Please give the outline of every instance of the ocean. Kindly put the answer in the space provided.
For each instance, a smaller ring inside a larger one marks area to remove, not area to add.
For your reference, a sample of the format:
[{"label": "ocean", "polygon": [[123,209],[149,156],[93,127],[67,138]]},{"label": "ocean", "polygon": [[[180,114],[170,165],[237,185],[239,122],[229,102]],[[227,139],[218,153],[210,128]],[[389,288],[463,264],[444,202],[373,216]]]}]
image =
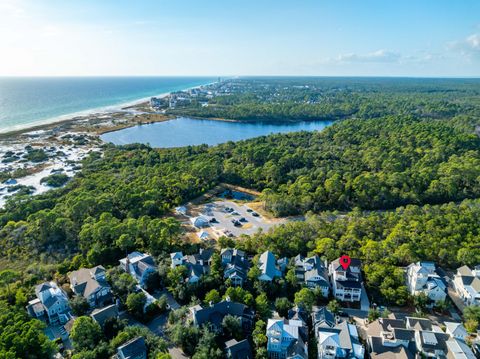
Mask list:
[{"label": "ocean", "polygon": [[0,77],[0,133],[34,126],[65,119],[94,112],[99,112],[111,110],[133,102],[153,96],[214,82],[217,78],[209,77]]}]

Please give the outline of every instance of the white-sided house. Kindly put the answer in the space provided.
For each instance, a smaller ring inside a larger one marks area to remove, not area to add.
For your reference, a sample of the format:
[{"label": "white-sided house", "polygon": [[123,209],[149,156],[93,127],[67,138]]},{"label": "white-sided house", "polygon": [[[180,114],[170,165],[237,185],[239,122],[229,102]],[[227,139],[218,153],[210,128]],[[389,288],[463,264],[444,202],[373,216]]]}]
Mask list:
[{"label": "white-sided house", "polygon": [[467,266],[463,266],[458,268],[456,273],[454,277],[453,284],[455,289],[457,293],[467,306],[472,305],[480,305],[480,272],[476,269],[472,270]]},{"label": "white-sided house", "polygon": [[258,265],[261,272],[258,279],[262,281],[273,281],[277,277],[282,277],[282,272],[278,269],[275,257],[273,253],[269,251],[264,251],[266,252],[262,253],[258,261]]},{"label": "white-sided house", "polygon": [[45,282],[36,286],[35,291],[37,298],[29,302],[27,308],[28,313],[35,318],[46,321],[51,324],[66,324],[71,317],[68,297],[66,293],[54,282]]},{"label": "white-sided house", "polygon": [[418,262],[410,264],[407,268],[406,279],[407,287],[411,295],[417,295],[424,293],[428,298],[432,304],[437,303],[441,301],[445,301],[447,293],[446,292],[446,286],[443,280],[436,272],[436,268],[434,262]]},{"label": "white-sided house", "polygon": [[104,266],[97,266],[92,268],[82,268],[69,274],[70,286],[74,294],[85,298],[91,307],[102,306],[111,301],[113,297],[110,286],[106,280],[106,274]]},{"label": "white-sided house", "polygon": [[362,286],[361,261],[355,258],[351,258],[350,264],[346,270],[340,265],[340,257],[330,263],[329,270],[333,294],[335,298],[341,301],[350,301],[348,302],[360,301],[361,297]]}]

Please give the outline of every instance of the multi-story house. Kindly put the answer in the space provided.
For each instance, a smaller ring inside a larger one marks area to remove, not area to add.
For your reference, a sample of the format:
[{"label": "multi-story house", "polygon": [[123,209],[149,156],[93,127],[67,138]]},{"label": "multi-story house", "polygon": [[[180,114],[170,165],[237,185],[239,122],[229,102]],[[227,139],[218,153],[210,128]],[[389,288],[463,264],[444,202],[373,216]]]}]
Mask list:
[{"label": "multi-story house", "polygon": [[272,281],[278,277],[282,277],[282,272],[277,265],[277,261],[275,256],[271,251],[266,251],[259,256],[258,265],[261,272],[258,278],[261,281]]},{"label": "multi-story house", "polygon": [[361,300],[362,285],[361,262],[359,259],[352,258],[349,266],[345,270],[340,263],[340,257],[329,264],[329,273],[331,280],[332,289],[334,297],[339,300],[352,302]]},{"label": "multi-story house", "polygon": [[453,280],[453,284],[455,289],[457,293],[467,306],[470,305],[480,305],[480,271],[477,266],[473,271],[467,266],[463,266],[458,268]]},{"label": "multi-story house", "polygon": [[337,322],[333,314],[324,307],[314,307],[312,313],[312,322],[314,330],[314,334],[316,338],[318,358],[321,359],[352,358],[363,359],[365,352],[364,348],[361,344],[356,326],[345,321]]},{"label": "multi-story house", "polygon": [[270,359],[288,359],[292,358],[299,359],[304,359],[308,358],[308,329],[305,323],[301,320],[288,320],[281,318],[283,319],[269,319],[266,327],[267,345],[267,352]]},{"label": "multi-story house", "polygon": [[325,264],[321,260],[319,256],[314,256],[306,258],[301,255],[297,255],[294,259],[296,277],[305,284],[308,288],[320,288],[324,297],[328,297],[330,288],[330,285],[328,277],[328,271]]},{"label": "multi-story house", "polygon": [[206,307],[202,307],[200,304],[189,308],[193,323],[195,326],[200,327],[206,324],[213,332],[220,332],[222,329],[222,324],[223,318],[227,315],[234,316],[240,318],[242,327],[244,333],[249,333],[252,327],[255,315],[254,311],[247,306],[241,303],[233,302],[227,299],[218,303],[216,303]]},{"label": "multi-story house", "polygon": [[244,251],[228,248],[221,251],[221,258],[222,264],[224,268],[224,278],[229,280],[233,286],[242,286],[247,278],[249,263]]},{"label": "multi-story house", "polygon": [[28,313],[33,317],[47,322],[54,325],[67,323],[71,317],[69,303],[67,294],[54,282],[45,282],[36,286],[35,291],[37,298],[33,300],[29,301],[27,308]]},{"label": "multi-story house", "polygon": [[411,295],[418,295],[422,293],[428,297],[430,306],[441,301],[445,301],[446,297],[446,286],[443,280],[436,272],[436,265],[432,262],[419,262],[410,264],[407,268],[406,279],[407,287]]},{"label": "multi-story house", "polygon": [[113,297],[110,286],[106,280],[106,274],[104,266],[97,266],[92,268],[82,268],[69,274],[70,286],[74,294],[85,298],[91,307],[102,306],[112,301]]},{"label": "multi-story house", "polygon": [[189,283],[194,283],[198,282],[202,275],[210,273],[210,268],[212,260],[212,256],[214,252],[213,249],[200,249],[198,254],[191,255],[186,255],[184,256],[182,252],[175,252],[170,254],[171,262],[171,267],[174,268],[181,265],[186,267],[188,272],[187,279],[186,281]]},{"label": "multi-story house", "polygon": [[473,353],[464,340],[466,336],[466,331],[460,323],[454,323],[446,322],[446,333],[439,326],[434,324],[429,319],[408,317],[404,320],[400,320],[392,318],[385,319],[381,318],[369,324],[367,330],[367,340],[370,357],[373,359],[386,358],[411,359],[420,357],[427,358],[471,359],[475,358]]},{"label": "multi-story house", "polygon": [[126,258],[120,259],[120,265],[123,270],[131,275],[139,284],[142,288],[145,287],[146,281],[149,276],[157,270],[154,259],[151,255],[142,253],[136,251],[128,254]]},{"label": "multi-story house", "polygon": [[379,318],[379,319],[369,324],[367,330],[367,344],[371,359],[382,358],[387,358],[389,353],[393,357],[400,359],[414,359],[417,351],[415,339],[415,329],[408,329],[405,322],[406,321],[388,318]]}]

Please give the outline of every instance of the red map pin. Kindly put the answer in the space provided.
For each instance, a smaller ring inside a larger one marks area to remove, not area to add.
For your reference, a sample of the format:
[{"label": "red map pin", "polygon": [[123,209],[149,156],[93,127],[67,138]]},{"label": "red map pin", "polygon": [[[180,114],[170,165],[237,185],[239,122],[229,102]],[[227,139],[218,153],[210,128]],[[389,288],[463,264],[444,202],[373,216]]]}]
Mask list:
[{"label": "red map pin", "polygon": [[347,270],[351,262],[351,258],[347,255],[342,255],[339,260],[340,262],[340,264],[344,270]]}]

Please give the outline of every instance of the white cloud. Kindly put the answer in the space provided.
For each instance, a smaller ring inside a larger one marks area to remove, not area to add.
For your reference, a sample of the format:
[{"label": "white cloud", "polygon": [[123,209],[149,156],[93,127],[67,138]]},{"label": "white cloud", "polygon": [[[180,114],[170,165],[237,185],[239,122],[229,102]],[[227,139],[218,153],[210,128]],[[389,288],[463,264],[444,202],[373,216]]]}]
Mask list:
[{"label": "white cloud", "polygon": [[374,63],[388,63],[397,62],[403,57],[399,53],[382,49],[371,53],[365,54],[357,54],[351,53],[338,56],[337,61],[342,62],[351,62]]},{"label": "white cloud", "polygon": [[464,39],[460,41],[451,42],[448,47],[452,50],[460,52],[460,54],[471,57],[480,57],[480,33],[476,33],[468,36]]}]

